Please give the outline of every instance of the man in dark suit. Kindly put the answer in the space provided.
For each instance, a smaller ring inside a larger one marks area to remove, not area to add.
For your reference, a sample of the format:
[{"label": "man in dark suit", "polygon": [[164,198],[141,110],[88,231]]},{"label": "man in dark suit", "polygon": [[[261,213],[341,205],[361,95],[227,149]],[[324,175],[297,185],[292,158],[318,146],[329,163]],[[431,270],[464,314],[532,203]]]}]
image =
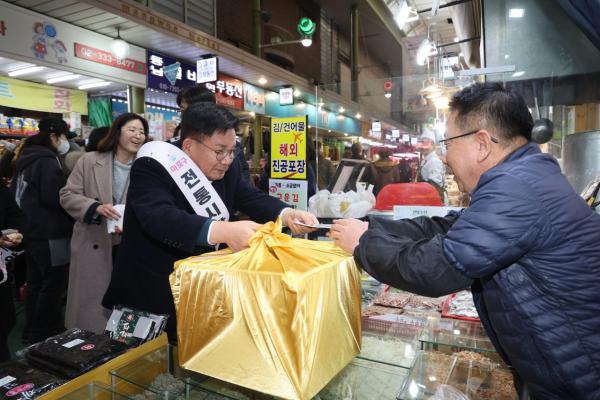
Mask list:
[{"label": "man in dark suit", "polygon": [[220,221],[197,215],[184,195],[163,165],[151,157],[139,157],[132,166],[124,219],[123,237],[109,286],[103,300],[103,305],[109,308],[120,304],[151,312],[170,315],[167,330],[171,339],[175,339],[175,310],[169,282],[169,275],[173,270],[174,262],[192,255],[214,250],[216,244],[226,244],[235,252],[248,246],[248,240],[260,225],[254,221],[265,223],[281,216],[283,224],[291,229],[293,233],[305,233],[311,229],[298,224],[300,222],[310,225],[317,223],[317,219],[310,213],[289,208],[282,202],[259,191],[241,177],[239,162],[235,158],[236,128],[239,120],[225,109],[210,103],[195,103],[183,113],[180,147],[197,166],[211,183],[232,216],[236,209],[251,217],[253,221]]}]

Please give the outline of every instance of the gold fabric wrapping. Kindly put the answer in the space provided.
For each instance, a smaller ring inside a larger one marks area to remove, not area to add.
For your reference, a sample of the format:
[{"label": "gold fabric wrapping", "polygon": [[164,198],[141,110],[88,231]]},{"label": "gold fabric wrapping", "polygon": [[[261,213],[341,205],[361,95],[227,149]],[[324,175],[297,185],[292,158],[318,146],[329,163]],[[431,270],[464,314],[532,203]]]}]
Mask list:
[{"label": "gold fabric wrapping", "polygon": [[223,255],[219,252],[178,261],[170,278],[177,314],[179,361],[184,368],[239,385],[286,399],[309,399],[315,395],[359,353],[361,333],[360,316],[360,272],[350,255],[332,243],[294,239],[282,233],[280,221],[264,225],[250,240],[250,248],[237,253]]}]

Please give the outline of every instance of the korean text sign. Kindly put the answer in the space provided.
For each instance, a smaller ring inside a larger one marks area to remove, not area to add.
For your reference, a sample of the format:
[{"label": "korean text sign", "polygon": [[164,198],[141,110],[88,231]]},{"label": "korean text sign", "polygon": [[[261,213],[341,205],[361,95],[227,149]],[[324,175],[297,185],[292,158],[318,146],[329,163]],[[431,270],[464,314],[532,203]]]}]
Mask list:
[{"label": "korean text sign", "polygon": [[181,89],[196,85],[196,68],[194,65],[181,62],[171,57],[165,56],[159,53],[147,51],[147,63],[148,67],[147,76],[147,87],[149,88],[172,93],[178,93]]},{"label": "korean text sign", "polygon": [[307,210],[307,190],[308,188],[307,181],[298,180],[269,179],[269,193],[272,197],[276,197],[290,206],[295,209]]},{"label": "korean text sign", "polygon": [[306,158],[307,122],[307,116],[283,118],[272,118],[271,123],[271,178],[288,179],[306,179],[307,175],[306,171],[307,167]]}]

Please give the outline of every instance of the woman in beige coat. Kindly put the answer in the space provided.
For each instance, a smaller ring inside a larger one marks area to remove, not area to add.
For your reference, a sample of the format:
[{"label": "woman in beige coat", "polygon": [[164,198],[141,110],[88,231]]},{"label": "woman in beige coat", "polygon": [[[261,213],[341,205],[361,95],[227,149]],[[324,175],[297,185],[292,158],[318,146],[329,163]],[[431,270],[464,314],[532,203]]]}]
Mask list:
[{"label": "woman in beige coat", "polygon": [[129,181],[129,172],[137,151],[148,138],[148,122],[137,114],[127,113],[118,117],[112,125],[107,135],[99,142],[97,151],[86,153],[78,161],[65,186],[60,192],[60,200],[62,207],[76,220],[71,243],[71,259],[65,321],[67,328],[77,327],[99,333],[104,331],[110,312],[101,306],[101,301],[110,281],[114,257],[120,238],[119,234],[109,234],[107,228],[107,219],[118,220],[120,215],[113,205],[124,204]]}]

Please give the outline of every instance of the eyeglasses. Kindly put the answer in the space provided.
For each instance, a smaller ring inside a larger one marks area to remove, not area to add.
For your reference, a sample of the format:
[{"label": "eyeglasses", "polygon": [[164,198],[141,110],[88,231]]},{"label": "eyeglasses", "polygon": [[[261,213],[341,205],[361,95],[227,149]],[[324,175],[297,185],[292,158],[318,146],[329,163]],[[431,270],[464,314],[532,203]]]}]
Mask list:
[{"label": "eyeglasses", "polygon": [[230,157],[228,158],[232,160],[235,158],[236,154],[236,149],[230,150],[216,150],[212,148],[205,144],[201,141],[199,139],[191,138],[191,139],[207,148],[213,152],[214,152],[216,157],[217,161],[221,161],[225,159],[225,157]]},{"label": "eyeglasses", "polygon": [[[482,130],[481,129],[477,129],[477,130],[470,131],[456,136],[445,139],[439,141],[440,147],[441,145],[442,152],[446,153],[448,146],[449,148],[448,143],[453,140],[472,135],[477,133]],[[498,139],[492,136],[490,136],[491,141],[496,144],[500,142]]]}]

